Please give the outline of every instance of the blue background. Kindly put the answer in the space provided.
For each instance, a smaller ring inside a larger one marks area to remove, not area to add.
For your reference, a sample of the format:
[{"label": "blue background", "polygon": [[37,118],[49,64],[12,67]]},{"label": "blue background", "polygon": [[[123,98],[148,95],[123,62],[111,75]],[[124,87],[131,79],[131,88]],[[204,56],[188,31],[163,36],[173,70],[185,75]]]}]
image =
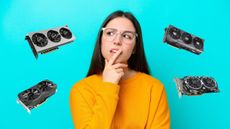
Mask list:
[{"label": "blue background", "polygon": [[[134,1],[124,0],[120,1],[114,0],[107,1],[87,0],[82,1],[68,0],[61,1],[53,0],[0,0],[0,57],[1,61],[0,66],[0,95],[1,99],[0,108],[0,129],[69,129],[73,128],[69,105],[69,93],[71,88],[74,83],[85,77],[90,63],[98,30],[104,19],[112,12],[119,9],[132,12],[138,19],[142,27],[145,49],[148,62],[153,75],[164,83],[167,93],[171,114],[171,129],[230,129],[228,116],[230,116],[230,105],[229,100],[230,96],[229,75],[229,50],[230,44],[229,40],[230,20],[230,1],[224,0],[191,0],[187,1],[181,0],[144,0]],[[67,23],[77,38],[73,43],[63,46],[58,50],[45,55],[39,55],[38,60],[35,59],[28,44],[24,39],[26,33],[66,25]],[[221,93],[209,94],[199,96],[179,98],[173,78],[186,76],[187,75],[203,75],[212,76],[217,80]],[[58,92],[37,109],[32,110],[31,116],[20,105],[16,103],[17,94],[22,91],[45,79],[49,79],[58,84]],[[162,43],[164,28],[170,24],[174,25],[180,28],[205,39],[204,52],[199,56],[184,50],[180,50]]]}]

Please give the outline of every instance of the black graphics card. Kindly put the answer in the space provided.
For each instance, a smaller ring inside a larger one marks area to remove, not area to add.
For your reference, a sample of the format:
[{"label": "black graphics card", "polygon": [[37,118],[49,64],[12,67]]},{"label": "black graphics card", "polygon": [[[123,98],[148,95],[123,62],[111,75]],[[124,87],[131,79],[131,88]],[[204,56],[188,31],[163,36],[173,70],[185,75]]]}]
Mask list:
[{"label": "black graphics card", "polygon": [[175,80],[179,93],[179,95],[201,95],[205,93],[210,93],[219,92],[219,91],[217,83],[214,78],[205,76],[186,76],[183,78],[175,78]]},{"label": "black graphics card", "polygon": [[65,26],[63,26],[49,29],[35,32],[30,32],[27,34],[25,39],[29,42],[29,44],[32,49],[33,53],[36,59],[37,57],[38,59],[38,53],[44,54],[54,50],[58,49],[59,46],[72,42],[76,39],[74,35],[72,33],[67,25]]},{"label": "black graphics card", "polygon": [[184,49],[199,55],[200,54],[203,52],[204,48],[204,40],[196,36],[184,31],[180,29],[175,27],[176,26],[169,25],[169,27],[165,29],[165,33],[164,35],[163,42],[165,42],[175,47],[182,49]]},{"label": "black graphics card", "polygon": [[34,86],[26,90],[19,93],[18,96],[17,102],[20,103],[30,114],[30,110],[38,106],[43,103],[46,99],[56,93],[57,89],[57,85],[52,82],[48,80],[43,80]]}]

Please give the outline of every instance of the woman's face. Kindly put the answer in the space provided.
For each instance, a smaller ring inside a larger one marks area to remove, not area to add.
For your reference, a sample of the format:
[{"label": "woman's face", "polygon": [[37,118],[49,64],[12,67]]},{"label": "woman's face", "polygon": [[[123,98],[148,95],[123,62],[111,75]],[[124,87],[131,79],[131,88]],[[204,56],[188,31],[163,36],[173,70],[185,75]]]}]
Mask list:
[{"label": "woman's face", "polygon": [[105,59],[109,60],[116,51],[120,49],[123,51],[117,59],[115,63],[126,63],[127,65],[128,60],[134,51],[135,46],[136,42],[137,35],[136,34],[135,28],[131,21],[128,19],[124,17],[118,17],[116,18],[115,18],[110,21],[109,22],[105,28],[103,28],[103,32],[101,40],[101,50],[102,54]]}]

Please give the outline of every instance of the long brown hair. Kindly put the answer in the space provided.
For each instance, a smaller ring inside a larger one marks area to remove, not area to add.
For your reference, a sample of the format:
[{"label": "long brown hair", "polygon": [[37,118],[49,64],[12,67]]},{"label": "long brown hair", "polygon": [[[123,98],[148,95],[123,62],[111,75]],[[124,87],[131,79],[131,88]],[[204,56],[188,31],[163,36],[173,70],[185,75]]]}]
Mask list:
[{"label": "long brown hair", "polygon": [[124,17],[130,20],[133,24],[136,30],[136,32],[138,36],[136,39],[135,49],[135,53],[132,54],[128,61],[128,64],[129,68],[134,70],[148,74],[150,74],[144,51],[143,43],[142,34],[141,28],[139,23],[132,13],[128,12],[124,12],[119,10],[120,11],[116,11],[109,15],[105,20],[99,30],[98,35],[96,42],[96,44],[92,58],[90,67],[88,72],[87,77],[94,74],[100,74],[103,72],[105,63],[104,60],[104,58],[101,52],[101,46],[102,28],[105,27],[108,23],[110,21],[118,17]]}]

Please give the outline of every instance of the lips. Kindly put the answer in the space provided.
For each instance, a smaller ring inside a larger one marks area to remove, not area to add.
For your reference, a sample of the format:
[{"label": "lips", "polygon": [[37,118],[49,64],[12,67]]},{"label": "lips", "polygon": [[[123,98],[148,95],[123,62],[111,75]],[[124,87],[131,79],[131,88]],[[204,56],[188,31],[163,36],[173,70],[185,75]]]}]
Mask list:
[{"label": "lips", "polygon": [[120,49],[112,49],[111,48],[110,53],[115,53]]}]

